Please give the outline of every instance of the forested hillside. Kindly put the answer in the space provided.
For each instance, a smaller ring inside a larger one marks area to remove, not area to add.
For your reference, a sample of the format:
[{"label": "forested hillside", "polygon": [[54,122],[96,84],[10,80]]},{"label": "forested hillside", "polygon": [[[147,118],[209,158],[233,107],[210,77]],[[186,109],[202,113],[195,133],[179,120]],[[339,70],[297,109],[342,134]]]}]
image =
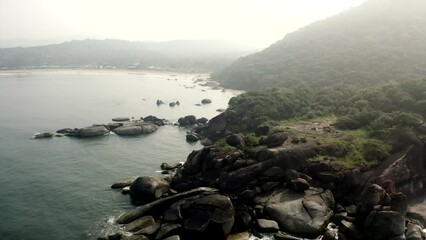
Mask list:
[{"label": "forested hillside", "polygon": [[360,85],[365,85],[426,78],[426,1],[420,0],[370,0],[360,6],[324,20],[314,23],[288,35],[268,48],[258,53],[241,58],[222,71],[215,74],[214,78],[218,80],[226,87],[249,90],[273,87],[286,87],[306,81],[312,88],[337,83],[346,83]]},{"label": "forested hillside", "polygon": [[48,67],[46,68],[59,67],[85,67],[94,68],[102,66],[108,68],[122,68],[143,69],[152,68],[168,70],[195,70],[208,71],[219,70],[239,57],[249,53],[248,48],[238,46],[229,42],[221,41],[194,40],[190,41],[185,40],[164,42],[135,42],[120,40],[78,40],[74,41],[45,46],[20,48],[8,48],[0,49],[0,69],[11,69]]}]

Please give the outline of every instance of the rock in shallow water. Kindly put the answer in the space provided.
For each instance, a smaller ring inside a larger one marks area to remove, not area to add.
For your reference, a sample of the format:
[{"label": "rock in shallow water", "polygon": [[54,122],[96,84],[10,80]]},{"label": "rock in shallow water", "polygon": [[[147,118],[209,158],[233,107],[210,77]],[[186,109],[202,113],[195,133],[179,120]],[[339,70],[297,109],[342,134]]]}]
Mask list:
[{"label": "rock in shallow water", "polygon": [[101,125],[102,126],[93,126],[89,127],[81,128],[77,130],[75,135],[78,137],[93,137],[100,136],[106,134],[110,132],[105,126]]},{"label": "rock in shallow water", "polygon": [[158,199],[169,190],[169,183],[162,179],[155,177],[138,177],[130,186],[130,195],[133,201],[142,203],[146,203],[154,201]]}]

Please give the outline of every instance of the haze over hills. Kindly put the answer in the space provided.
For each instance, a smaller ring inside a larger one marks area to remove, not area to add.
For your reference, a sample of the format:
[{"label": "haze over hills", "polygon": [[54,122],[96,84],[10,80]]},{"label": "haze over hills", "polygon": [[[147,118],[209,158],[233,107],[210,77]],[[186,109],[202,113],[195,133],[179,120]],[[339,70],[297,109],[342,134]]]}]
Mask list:
[{"label": "haze over hills", "polygon": [[426,78],[426,1],[420,0],[370,0],[360,6],[307,26],[294,32],[262,51],[239,59],[221,72],[215,73],[214,78],[218,80],[226,87],[249,90],[272,87],[286,87],[302,82],[308,83],[312,86],[320,86],[337,83],[346,83],[363,85],[422,78]]},{"label": "haze over hills", "polygon": [[150,69],[175,70],[181,70],[188,71],[192,70],[205,71],[219,70],[239,57],[254,52],[249,49],[226,41],[202,40],[179,40],[164,42],[134,42],[122,40],[76,40],[68,42],[44,46],[8,48],[0,49],[0,69],[43,68],[65,67],[112,68]]}]

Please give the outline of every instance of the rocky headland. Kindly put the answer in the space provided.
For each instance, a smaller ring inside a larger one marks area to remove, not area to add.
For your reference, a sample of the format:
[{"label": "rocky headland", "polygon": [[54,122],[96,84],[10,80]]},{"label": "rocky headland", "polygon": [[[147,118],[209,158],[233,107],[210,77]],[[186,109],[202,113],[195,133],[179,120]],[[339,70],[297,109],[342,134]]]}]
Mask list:
[{"label": "rocky headland", "polygon": [[[343,160],[350,152],[347,146],[338,141],[354,136],[337,129],[328,121],[304,125],[296,124],[281,128],[253,124],[249,132],[235,132],[235,125],[250,124],[249,120],[232,111],[227,110],[206,123],[197,125],[189,132],[207,146],[189,154],[183,165],[164,163],[161,167],[165,176],[145,176],[113,184],[112,188],[122,188],[123,193],[128,193],[135,208],[118,217],[117,222],[123,229],[114,235],[98,237],[101,239],[248,239],[252,237],[261,237],[266,233],[273,234],[275,239],[363,239],[379,240],[398,239],[425,240],[426,217],[424,212],[412,212],[409,208],[410,203],[425,190],[426,178],[426,139],[413,138],[403,144],[394,144],[390,155],[375,164],[348,163]],[[184,117],[178,123],[195,122],[192,117]]]}]

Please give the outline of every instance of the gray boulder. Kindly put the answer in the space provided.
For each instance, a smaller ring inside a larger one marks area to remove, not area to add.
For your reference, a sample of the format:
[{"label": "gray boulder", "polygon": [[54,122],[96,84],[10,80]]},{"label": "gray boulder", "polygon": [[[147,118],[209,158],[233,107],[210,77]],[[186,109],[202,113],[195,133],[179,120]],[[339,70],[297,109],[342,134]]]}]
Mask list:
[{"label": "gray boulder", "polygon": [[100,136],[109,133],[109,129],[108,129],[104,126],[90,126],[92,127],[87,127],[78,129],[76,133],[76,136],[79,137],[91,137]]},{"label": "gray boulder", "polygon": [[278,191],[271,195],[258,198],[254,201],[264,202],[264,214],[277,222],[281,230],[304,237],[313,238],[317,237],[327,226],[333,214],[334,202],[334,198],[332,194],[329,190],[324,191],[320,189],[311,189],[302,193],[298,193],[288,189]]},{"label": "gray boulder", "polygon": [[288,134],[287,134],[283,132],[279,132],[271,135],[266,138],[264,142],[268,147],[269,148],[276,147],[282,145],[288,138]]},{"label": "gray boulder", "polygon": [[138,135],[142,134],[142,128],[139,126],[121,126],[123,127],[119,127],[113,130],[117,135],[125,136],[129,136]]},{"label": "gray boulder", "polygon": [[150,123],[133,123],[130,125],[125,125],[121,127],[119,127],[113,130],[117,135],[126,136],[132,136],[136,135],[147,134],[155,132],[158,128],[158,126],[154,124]]},{"label": "gray boulder", "polygon": [[130,186],[130,196],[133,201],[140,203],[146,203],[154,201],[160,198],[161,196],[169,191],[169,183],[161,178],[155,177],[138,177]]}]

